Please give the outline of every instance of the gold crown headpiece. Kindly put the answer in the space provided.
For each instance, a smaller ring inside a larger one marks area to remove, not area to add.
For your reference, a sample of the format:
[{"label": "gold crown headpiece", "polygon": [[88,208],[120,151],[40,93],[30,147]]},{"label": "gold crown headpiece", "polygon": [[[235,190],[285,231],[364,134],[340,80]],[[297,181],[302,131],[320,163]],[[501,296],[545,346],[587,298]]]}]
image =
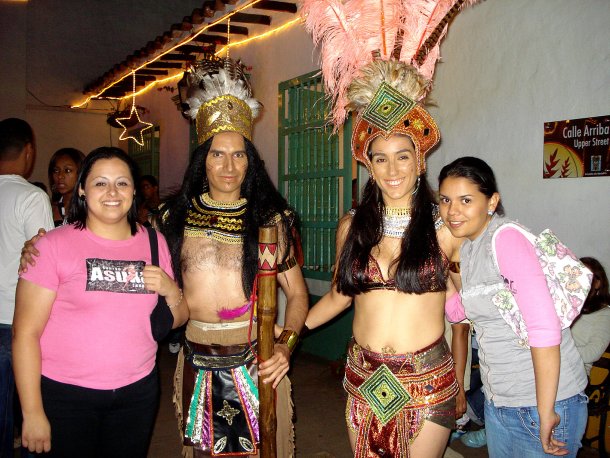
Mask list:
[{"label": "gold crown headpiece", "polygon": [[425,156],[440,141],[440,132],[433,118],[421,104],[429,88],[429,82],[420,75],[415,68],[395,60],[376,60],[361,69],[362,76],[353,81],[347,92],[348,108],[358,112],[352,134],[352,154],[355,159],[363,163],[371,173],[371,164],[368,152],[371,142],[381,136],[386,139],[395,134],[407,135],[413,142],[415,148],[418,174],[424,173],[426,167]]},{"label": "gold crown headpiece", "polygon": [[244,72],[242,63],[226,58],[214,60],[203,60],[194,64],[187,73],[187,82],[188,90],[187,103],[189,107],[185,114],[196,121],[196,127],[199,145],[218,133],[230,131],[239,133],[247,139],[252,140],[253,121],[258,115],[261,105],[252,95],[251,89]]},{"label": "gold crown headpiece", "polygon": [[315,44],[321,44],[321,67],[327,93],[332,101],[332,120],[337,130],[345,120],[349,111],[358,112],[352,135],[352,155],[371,169],[368,151],[371,141],[380,136],[387,138],[394,134],[405,134],[412,140],[416,149],[418,173],[425,172],[425,155],[440,141],[440,132],[432,117],[422,105],[431,87],[430,83],[439,54],[439,42],[446,32],[449,23],[464,6],[474,4],[477,0],[303,0],[301,11],[305,18],[306,29],[311,33]]}]

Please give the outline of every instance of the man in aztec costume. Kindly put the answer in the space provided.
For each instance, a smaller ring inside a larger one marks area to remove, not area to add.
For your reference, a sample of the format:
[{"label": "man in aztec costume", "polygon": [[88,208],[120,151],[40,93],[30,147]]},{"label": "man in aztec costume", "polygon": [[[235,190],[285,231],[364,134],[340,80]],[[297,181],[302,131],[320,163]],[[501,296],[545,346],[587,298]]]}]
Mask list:
[{"label": "man in aztec costume", "polygon": [[[440,133],[435,121],[423,105],[430,88],[435,65],[439,55],[439,41],[445,34],[449,23],[462,7],[476,2],[471,0],[304,0],[302,8],[306,29],[312,34],[315,45],[320,45],[321,67],[327,93],[333,102],[332,119],[336,129],[340,128],[350,111],[354,112],[352,139],[352,153],[355,159],[365,165],[374,180],[369,148],[374,139],[407,136],[414,145],[418,179],[413,195],[417,192],[420,177],[425,180],[425,157],[440,140]],[[348,395],[346,418],[348,425],[355,437],[354,456],[364,458],[383,456],[408,457],[410,447],[427,420],[450,429],[454,423],[457,387],[451,358],[445,345],[438,343],[406,356],[372,352],[355,344],[349,348],[344,385]],[[390,288],[382,275],[374,276],[369,268],[368,275],[379,279],[382,288]],[[410,216],[399,232],[400,237],[409,223]]]},{"label": "man in aztec costume", "polygon": [[[257,371],[276,389],[277,452],[280,457],[294,456],[294,439],[288,370],[290,354],[297,342],[308,308],[308,297],[303,277],[294,257],[292,242],[294,215],[273,185],[251,140],[253,121],[259,111],[259,103],[253,98],[240,64],[227,59],[216,61],[200,61],[186,74],[189,86],[188,114],[196,123],[199,146],[193,152],[180,193],[161,210],[160,226],[171,248],[175,274],[189,303],[190,317],[186,329],[186,341],[179,355],[175,376],[174,400],[183,440],[185,456],[248,456],[258,454],[259,443]],[[276,341],[272,358],[264,362],[256,361],[256,324],[252,324],[255,276],[257,271],[259,226],[273,224],[278,227],[278,282],[288,298],[284,330]]]}]

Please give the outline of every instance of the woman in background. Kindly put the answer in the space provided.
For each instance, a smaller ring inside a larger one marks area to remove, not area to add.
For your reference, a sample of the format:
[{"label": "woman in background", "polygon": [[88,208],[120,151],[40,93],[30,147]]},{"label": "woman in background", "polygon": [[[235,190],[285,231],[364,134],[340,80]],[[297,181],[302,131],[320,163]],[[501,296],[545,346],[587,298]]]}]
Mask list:
[{"label": "woman in background", "polygon": [[48,170],[49,183],[51,187],[52,198],[53,216],[54,222],[56,227],[67,223],[67,211],[70,207],[74,189],[81,166],[85,156],[79,150],[72,148],[62,148],[55,152],[49,163]]},{"label": "woman in background", "polygon": [[161,203],[159,192],[158,180],[153,175],[144,175],[140,178],[139,189],[140,201],[138,207],[138,223],[145,225],[150,226],[151,218],[159,214],[159,207]]},{"label": "woman in background", "polygon": [[[532,245],[518,229],[502,226],[507,223],[493,172],[483,160],[472,157],[462,157],[444,167],[439,175],[440,215],[453,235],[464,240],[460,252],[461,280],[461,297],[467,318],[473,322],[478,342],[481,377],[486,400],[484,409],[488,450],[491,458],[543,457],[547,454],[576,457],[587,422],[587,398],[583,393],[587,380],[582,362],[568,328],[562,330],[545,278]],[[518,337],[499,312],[500,303],[498,294],[504,291],[510,289],[525,323],[529,346]],[[497,267],[492,255],[494,250],[497,255]]]},{"label": "woman in background", "polygon": [[585,368],[589,376],[593,364],[600,359],[610,343],[610,300],[609,283],[605,270],[599,261],[592,257],[584,257],[580,259],[594,274],[590,291],[581,311],[581,315],[573,324],[571,328],[573,337],[577,348],[585,364]]},{"label": "woman in background", "polygon": [[145,457],[158,404],[158,380],[155,363],[157,344],[152,336],[150,316],[159,295],[164,295],[173,315],[175,327],[188,319],[188,310],[180,289],[172,278],[171,258],[164,238],[158,234],[159,267],[151,265],[151,247],[147,231],[136,223],[137,216],[135,202],[136,164],[119,148],[102,147],[95,150],[85,159],[76,186],[78,197],[72,200],[67,224],[44,235],[35,245],[39,254],[21,277],[17,286],[15,315],[13,327],[14,371],[23,413],[22,444],[32,452],[49,452],[48,457]]}]

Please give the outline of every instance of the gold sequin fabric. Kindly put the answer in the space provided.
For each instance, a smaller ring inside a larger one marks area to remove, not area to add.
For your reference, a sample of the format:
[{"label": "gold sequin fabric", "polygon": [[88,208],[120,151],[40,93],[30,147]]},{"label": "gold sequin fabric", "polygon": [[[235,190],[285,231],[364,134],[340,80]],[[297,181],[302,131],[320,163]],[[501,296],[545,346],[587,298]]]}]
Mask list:
[{"label": "gold sequin fabric", "polygon": [[191,200],[187,213],[185,224],[185,235],[192,237],[202,237],[212,239],[222,243],[233,244],[242,244],[245,233],[245,223],[244,218],[247,208],[247,200],[243,198],[233,202],[221,202],[213,200],[207,192],[202,195],[195,197]]},{"label": "gold sequin fabric", "polygon": [[[349,426],[357,435],[355,457],[364,458],[383,456],[394,457],[409,457],[409,444],[415,440],[425,421],[431,421],[444,427],[450,428],[454,427],[455,405],[455,397],[459,390],[455,377],[454,362],[445,339],[442,335],[438,340],[417,352],[402,354],[383,354],[364,349],[354,341],[350,342],[344,381],[344,387],[348,394],[346,417]],[[409,401],[393,418],[384,423],[377,418],[360,390],[361,385],[383,366],[386,366],[398,380],[409,394]]]},{"label": "gold sequin fabric", "polygon": [[196,117],[196,125],[199,144],[203,143],[210,138],[219,133],[229,131],[239,133],[247,139],[251,141],[252,136],[253,116],[252,111],[246,102],[232,95],[222,95],[206,102],[200,107]]}]

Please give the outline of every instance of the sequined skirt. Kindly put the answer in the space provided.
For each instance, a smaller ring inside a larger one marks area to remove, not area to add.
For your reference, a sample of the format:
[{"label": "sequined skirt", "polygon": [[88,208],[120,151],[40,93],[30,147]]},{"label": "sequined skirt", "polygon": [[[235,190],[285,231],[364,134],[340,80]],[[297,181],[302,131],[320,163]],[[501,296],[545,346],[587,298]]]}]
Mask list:
[{"label": "sequined skirt", "polygon": [[382,354],[363,349],[354,340],[349,345],[344,384],[348,397],[346,412],[347,425],[357,434],[354,456],[358,458],[385,456],[392,457],[409,457],[409,447],[427,420],[451,429],[455,422],[455,397],[459,389],[455,378],[454,363],[445,338],[441,336],[438,340],[417,352],[402,354]]}]

